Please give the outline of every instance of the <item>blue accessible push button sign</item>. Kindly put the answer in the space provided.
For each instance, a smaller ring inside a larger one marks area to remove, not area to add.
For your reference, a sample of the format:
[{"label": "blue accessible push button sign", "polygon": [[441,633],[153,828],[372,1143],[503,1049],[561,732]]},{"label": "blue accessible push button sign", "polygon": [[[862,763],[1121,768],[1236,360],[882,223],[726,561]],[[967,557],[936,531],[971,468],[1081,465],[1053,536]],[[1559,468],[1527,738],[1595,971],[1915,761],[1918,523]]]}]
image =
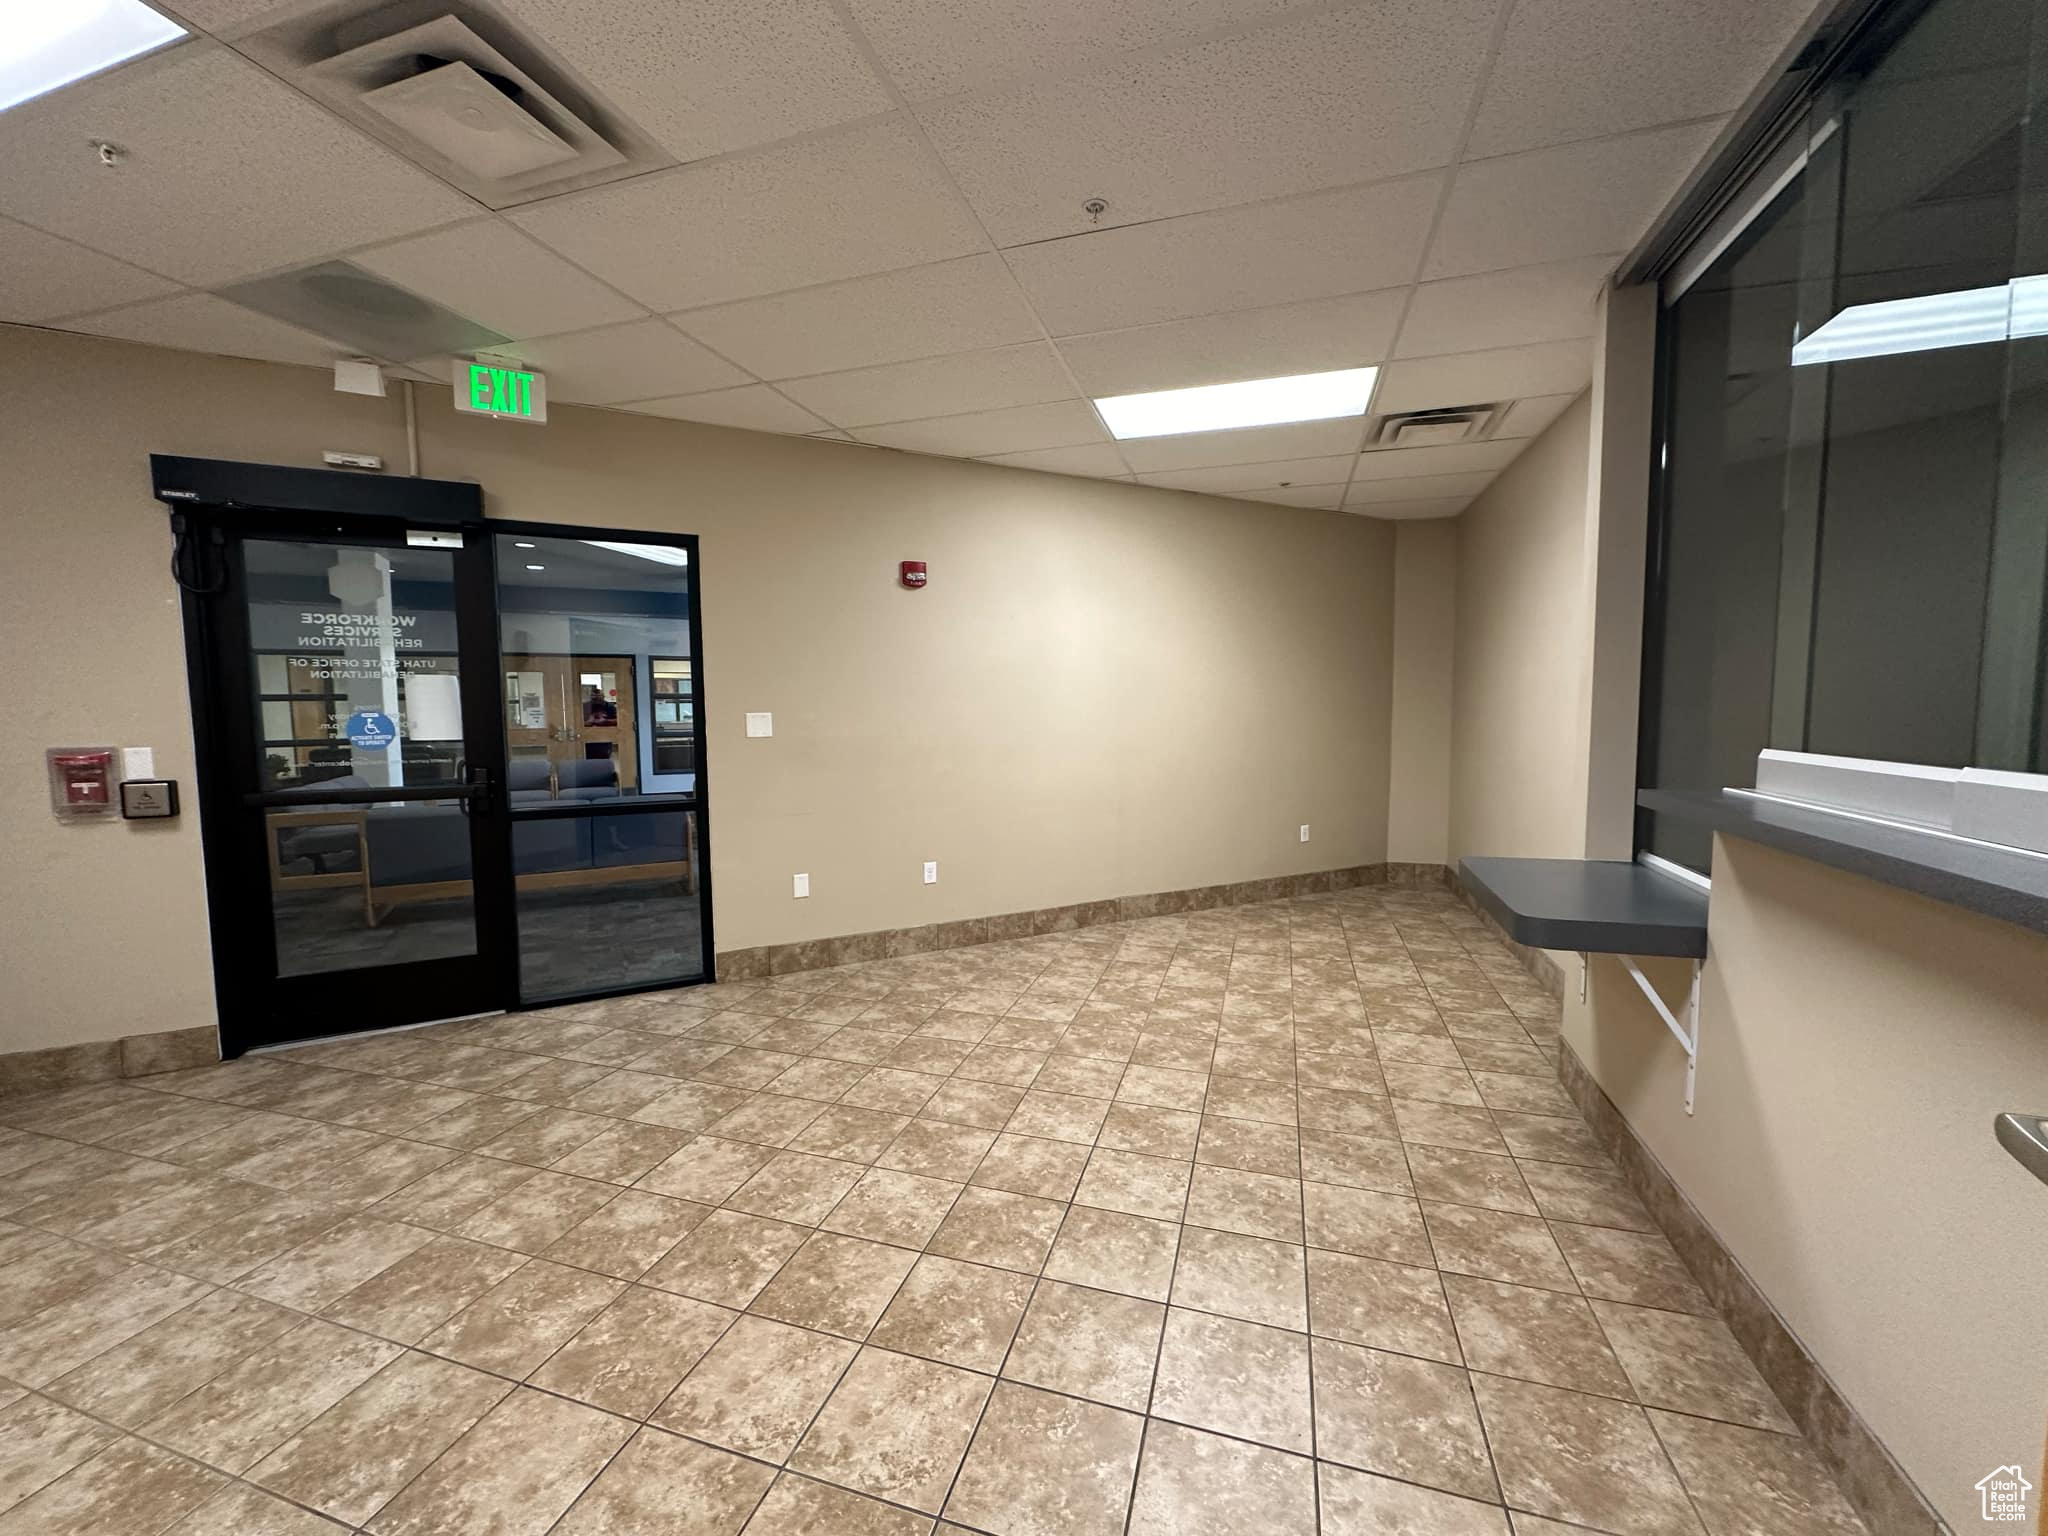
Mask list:
[{"label": "blue accessible push button sign", "polygon": [[390,717],[381,711],[361,710],[352,714],[346,723],[345,734],[353,749],[366,752],[383,752],[395,741],[397,734],[396,728]]}]

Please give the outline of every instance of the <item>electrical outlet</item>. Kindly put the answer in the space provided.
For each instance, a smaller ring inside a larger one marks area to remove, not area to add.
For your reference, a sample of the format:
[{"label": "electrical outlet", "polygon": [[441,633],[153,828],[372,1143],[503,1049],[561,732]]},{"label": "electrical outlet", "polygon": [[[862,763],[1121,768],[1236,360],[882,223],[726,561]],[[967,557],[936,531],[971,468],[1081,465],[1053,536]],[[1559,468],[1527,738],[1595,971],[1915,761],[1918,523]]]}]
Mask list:
[{"label": "electrical outlet", "polygon": [[1299,842],[1306,843],[1310,841],[1310,826],[1307,824],[1302,824],[1299,828]]},{"label": "electrical outlet", "polygon": [[797,899],[807,898],[810,894],[810,878],[808,873],[796,873],[793,877],[793,897]]},{"label": "electrical outlet", "polygon": [[936,861],[926,861],[923,866],[923,883],[928,884],[938,883],[938,865]]}]

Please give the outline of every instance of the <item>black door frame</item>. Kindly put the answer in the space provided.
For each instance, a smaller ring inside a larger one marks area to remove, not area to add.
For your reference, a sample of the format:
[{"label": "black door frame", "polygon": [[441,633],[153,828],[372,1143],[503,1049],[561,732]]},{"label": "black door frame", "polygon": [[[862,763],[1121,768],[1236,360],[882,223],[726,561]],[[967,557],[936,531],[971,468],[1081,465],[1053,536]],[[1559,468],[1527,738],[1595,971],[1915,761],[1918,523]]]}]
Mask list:
[{"label": "black door frame", "polygon": [[[489,687],[466,677],[462,705],[469,783],[409,797],[466,800],[474,812],[472,885],[478,946],[475,955],[370,968],[420,1001],[419,1017],[392,1018],[385,1027],[468,1014],[559,1005],[570,997],[521,1000],[512,842],[514,821],[572,814],[658,814],[683,809],[695,816],[702,974],[577,993],[577,1001],[708,982],[714,973],[699,547],[695,535],[488,519],[478,485],[152,455],[155,494],[170,508],[174,539],[173,570],[181,588],[213,973],[224,1059],[259,1046],[354,1032],[363,1025],[335,1005],[336,978],[362,971],[279,978],[269,896],[267,832],[256,810],[268,797],[247,788],[257,755],[255,722],[239,684],[251,668],[246,605],[211,600],[225,590],[240,590],[241,541],[246,537],[312,540],[328,537],[400,546],[406,526],[461,531],[465,546],[454,554],[458,671],[489,676]],[[495,536],[514,533],[667,545],[685,550],[690,578],[688,620],[698,727],[696,788],[687,800],[665,799],[642,805],[511,808],[505,786],[507,760]],[[289,1008],[316,1022],[304,1032],[279,1034],[271,1017]],[[398,799],[407,792],[369,792],[362,799]]]}]

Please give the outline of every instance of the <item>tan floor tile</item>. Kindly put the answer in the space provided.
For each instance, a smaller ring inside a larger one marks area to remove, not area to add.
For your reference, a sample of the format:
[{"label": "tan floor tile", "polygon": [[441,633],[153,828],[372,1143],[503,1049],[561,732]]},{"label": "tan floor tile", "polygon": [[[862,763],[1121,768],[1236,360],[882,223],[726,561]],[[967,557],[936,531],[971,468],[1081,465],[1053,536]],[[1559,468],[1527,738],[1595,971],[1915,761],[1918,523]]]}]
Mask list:
[{"label": "tan floor tile", "polygon": [[1475,1498],[1499,1496],[1467,1373],[1455,1367],[1318,1338],[1314,1344],[1316,1446],[1326,1459]]},{"label": "tan floor tile", "polygon": [[381,1201],[368,1214],[378,1218],[441,1231],[450,1231],[495,1201],[536,1177],[536,1170],[520,1165],[478,1156],[460,1157]]},{"label": "tan floor tile", "polygon": [[821,1224],[825,1230],[911,1248],[922,1248],[936,1230],[964,1187],[959,1183],[887,1169],[868,1169]]},{"label": "tan floor tile", "polygon": [[863,1175],[859,1164],[786,1151],[777,1154],[726,1200],[727,1207],[760,1216],[811,1226],[820,1224]]},{"label": "tan floor tile", "polygon": [[1458,1273],[1443,1276],[1467,1363],[1471,1368],[1561,1387],[1625,1398],[1633,1396],[1629,1381],[1586,1301],[1576,1295],[1473,1278]]},{"label": "tan floor tile", "polygon": [[965,1183],[995,1140],[996,1132],[934,1120],[921,1119],[908,1121],[876,1160],[878,1167]]},{"label": "tan floor tile", "polygon": [[1003,1376],[1030,1384],[1141,1412],[1148,1406],[1166,1307],[1138,1298],[1047,1280],[1039,1283],[1002,1371]]},{"label": "tan floor tile", "polygon": [[1405,1196],[1348,1186],[1309,1183],[1303,1185],[1307,1242],[1312,1246],[1412,1265],[1432,1265],[1432,1252],[1417,1201]]},{"label": "tan floor tile", "polygon": [[1189,1224],[1297,1243],[1302,1241],[1302,1184],[1296,1180],[1197,1163],[1193,1171],[1184,1219]]},{"label": "tan floor tile", "polygon": [[634,1431],[631,1422],[530,1389],[517,1388],[386,1507],[367,1527],[378,1536],[448,1536],[455,1532],[510,1536],[539,1536],[549,1531]]},{"label": "tan floor tile", "polygon": [[1493,1117],[1509,1150],[1518,1158],[1604,1168],[1612,1166],[1582,1121],[1576,1118],[1530,1114],[1503,1110],[1494,1113]]},{"label": "tan floor tile", "polygon": [[988,1082],[1019,1089],[1028,1088],[1047,1058],[1045,1051],[1023,1050],[982,1043],[974,1047],[956,1070],[958,1076],[967,1080]]},{"label": "tan floor tile", "polygon": [[1628,1403],[1482,1374],[1472,1382],[1507,1503],[1517,1508],[1628,1536],[1699,1536],[1701,1527],[1642,1410]]},{"label": "tan floor tile", "polygon": [[1109,1098],[1056,1093],[1034,1088],[1026,1093],[1005,1128],[1008,1132],[1092,1145],[1110,1106]]},{"label": "tan floor tile", "polygon": [[734,1536],[744,1527],[777,1474],[756,1462],[649,1428],[641,1430],[592,1483],[554,1529],[558,1536],[704,1536]]},{"label": "tan floor tile", "polygon": [[1203,1107],[1208,1085],[1207,1071],[1192,1071],[1175,1068],[1132,1065],[1124,1072],[1115,1095],[1116,1102],[1189,1112],[1199,1112]]},{"label": "tan floor tile", "polygon": [[1458,1364],[1463,1362],[1440,1279],[1434,1269],[1311,1248],[1307,1255],[1311,1332],[1346,1342]]},{"label": "tan floor tile", "polygon": [[150,1437],[224,1471],[240,1474],[403,1353],[397,1346],[319,1321],[310,1321],[233,1366],[153,1419],[143,1428]]},{"label": "tan floor tile", "polygon": [[1046,1277],[1165,1302],[1171,1290],[1174,1264],[1181,1229],[1173,1223],[1086,1207],[1071,1207],[1043,1267]]},{"label": "tan floor tile", "polygon": [[1319,1464],[1321,1530],[1324,1536],[1510,1536],[1506,1515],[1500,1506],[1479,1502],[1328,1463]]},{"label": "tan floor tile", "polygon": [[993,1083],[953,1079],[943,1081],[923,1104],[920,1113],[923,1118],[999,1132],[1005,1128],[1023,1096],[1024,1089]]},{"label": "tan floor tile", "polygon": [[1443,1067],[1408,1061],[1390,1060],[1383,1063],[1383,1073],[1389,1093],[1397,1099],[1430,1101],[1441,1104],[1480,1106],[1483,1100],[1471,1077],[1461,1066]]},{"label": "tan floor tile", "polygon": [[1499,1154],[1509,1151],[1491,1112],[1481,1107],[1463,1106],[1396,1098],[1392,1103],[1401,1141]]},{"label": "tan floor tile", "polygon": [[[947,1080],[942,1076],[887,1067],[874,1067],[842,1095],[841,1103],[887,1112],[914,1115],[925,1108],[939,1090],[947,1086]],[[1010,1090],[1017,1097],[1021,1097],[1021,1090]]]},{"label": "tan floor tile", "polygon": [[1173,1221],[1180,1220],[1186,1201],[1192,1166],[1185,1161],[1097,1147],[1092,1151],[1073,1199],[1078,1204]]},{"label": "tan floor tile", "polygon": [[936,1514],[964,1454],[992,1382],[979,1374],[866,1347],[849,1369],[790,1459],[791,1468],[887,1501]]},{"label": "tan floor tile", "polygon": [[92,1457],[121,1436],[118,1431],[59,1404],[35,1397],[22,1397],[0,1411],[0,1514],[5,1512]]},{"label": "tan floor tile", "polygon": [[1578,1288],[1547,1224],[1537,1217],[1424,1201],[1423,1210],[1438,1268],[1510,1283],[1576,1293]]},{"label": "tan floor tile", "polygon": [[629,1418],[646,1419],[724,1334],[737,1315],[725,1308],[642,1286],[631,1286],[559,1349],[529,1378],[530,1384]]},{"label": "tan floor tile", "polygon": [[818,1100],[761,1092],[713,1123],[705,1132],[707,1136],[728,1141],[750,1143],[773,1148],[784,1148],[823,1114],[827,1106]]},{"label": "tan floor tile", "polygon": [[1215,1430],[1306,1454],[1312,1449],[1309,1356],[1308,1342],[1301,1334],[1175,1308],[1168,1313],[1151,1408],[1154,1415],[1197,1427]]},{"label": "tan floor tile", "polygon": [[945,1507],[949,1516],[1007,1536],[1122,1536],[1145,1421],[1138,1415],[1006,1382],[995,1388]]},{"label": "tan floor tile", "polygon": [[689,1134],[657,1125],[615,1123],[552,1165],[556,1172],[618,1184],[632,1184],[686,1144]]},{"label": "tan floor tile", "polygon": [[642,1276],[640,1282],[739,1310],[755,1298],[811,1233],[802,1227],[730,1211],[714,1211]]},{"label": "tan floor tile", "polygon": [[1386,1139],[1395,1138],[1396,1125],[1392,1102],[1383,1095],[1309,1086],[1297,1090],[1298,1122],[1304,1131],[1315,1130]]},{"label": "tan floor tile", "polygon": [[220,1475],[163,1449],[126,1437],[58,1478],[0,1517],[0,1536],[154,1536],[209,1500],[227,1484]]},{"label": "tan floor tile", "polygon": [[1259,1078],[1231,1076],[1218,1071],[1211,1076],[1203,1107],[1204,1117],[1222,1116],[1240,1120],[1292,1126],[1298,1123],[1296,1094],[1292,1083],[1278,1083]]},{"label": "tan floor tile", "polygon": [[569,1095],[564,1107],[584,1112],[628,1119],[638,1110],[672,1090],[675,1084],[673,1079],[663,1075],[633,1070],[615,1070]]},{"label": "tan floor tile", "polygon": [[965,1188],[927,1246],[929,1253],[1035,1274],[1043,1267],[1067,1208],[1058,1202],[994,1190]]},{"label": "tan floor tile", "polygon": [[1373,1036],[1377,1053],[1383,1063],[1411,1062],[1440,1067],[1458,1068],[1471,1065],[1448,1036],[1429,1035],[1388,1029],[1374,1029]]},{"label": "tan floor tile", "polygon": [[546,1061],[492,1088],[489,1092],[510,1100],[526,1102],[530,1108],[537,1105],[563,1105],[573,1096],[610,1075],[611,1069],[602,1065],[562,1060]]},{"label": "tan floor tile", "polygon": [[716,1059],[692,1069],[689,1075],[699,1080],[737,1088],[759,1090],[800,1059],[791,1053],[761,1050],[748,1046],[741,1046],[720,1054]]},{"label": "tan floor tile", "polygon": [[1726,1326],[1716,1319],[1593,1300],[1591,1308],[1634,1388],[1636,1397],[1645,1404],[1790,1435],[1799,1432]]},{"label": "tan floor tile", "polygon": [[785,1461],[853,1359],[858,1347],[846,1340],[764,1319],[742,1316],[652,1415],[652,1423],[750,1456],[778,1463]]},{"label": "tan floor tile", "polygon": [[620,1281],[535,1258],[422,1339],[420,1348],[477,1368],[517,1380],[524,1379],[624,1290]]},{"label": "tan floor tile", "polygon": [[1659,1234],[1631,1232],[1557,1222],[1551,1228],[1577,1282],[1588,1296],[1640,1306],[1712,1316],[1715,1310],[1666,1239]]},{"label": "tan floor tile", "polygon": [[342,1536],[346,1528],[259,1489],[243,1484],[231,1484],[169,1529],[164,1536]]},{"label": "tan floor tile", "polygon": [[896,1138],[915,1122],[905,1115],[845,1105],[834,1105],[807,1126],[790,1144],[791,1149],[861,1163],[876,1162]]},{"label": "tan floor tile", "polygon": [[917,1259],[915,1254],[905,1249],[829,1233],[812,1235],[748,1308],[756,1314],[858,1340],[867,1337]]},{"label": "tan floor tile", "polygon": [[74,1293],[0,1332],[0,1377],[30,1387],[44,1386],[209,1294],[212,1288],[203,1282],[143,1265],[131,1265],[97,1284]]},{"label": "tan floor tile", "polygon": [[128,1267],[127,1261],[50,1234],[16,1229],[34,1242],[16,1242],[17,1257],[0,1268],[0,1327],[9,1327],[60,1301],[114,1278]]},{"label": "tan floor tile", "polygon": [[1555,1080],[1526,1075],[1480,1070],[1471,1074],[1483,1099],[1492,1109],[1568,1117],[1577,1114],[1573,1102]]},{"label": "tan floor tile", "polygon": [[699,1136],[645,1175],[638,1183],[640,1189],[712,1205],[720,1204],[776,1156],[772,1148],[754,1143]]},{"label": "tan floor tile", "polygon": [[820,1482],[785,1472],[779,1476],[745,1529],[745,1536],[854,1536],[930,1536],[932,1520]]},{"label": "tan floor tile", "polygon": [[878,1346],[992,1374],[1001,1366],[1032,1294],[1031,1279],[1015,1272],[928,1255],[918,1260],[869,1339]]},{"label": "tan floor tile", "polygon": [[782,1096],[808,1099],[830,1104],[864,1075],[866,1068],[862,1063],[820,1058],[806,1058],[777,1076],[768,1086],[767,1092]]},{"label": "tan floor tile", "polygon": [[1456,1203],[1533,1216],[1538,1214],[1537,1207],[1522,1179],[1514,1159],[1505,1156],[1417,1144],[1408,1149],[1408,1161],[1416,1194],[1426,1200]]},{"label": "tan floor tile", "polygon": [[1808,1445],[1801,1439],[1651,1410],[1649,1417],[1711,1536],[1864,1536],[1865,1527]]},{"label": "tan floor tile", "polygon": [[1227,1118],[1218,1113],[1212,1098],[1210,1112],[1204,1115],[1195,1160],[1200,1163],[1288,1178],[1301,1177],[1300,1134],[1293,1125]]},{"label": "tan floor tile", "polygon": [[1656,1225],[1620,1175],[1605,1170],[1529,1160],[1518,1167],[1542,1214],[1552,1220],[1646,1232],[1656,1232]]},{"label": "tan floor tile", "polygon": [[636,1280],[712,1214],[710,1206],[636,1190],[623,1192],[548,1246],[540,1256],[565,1264],[592,1270],[622,1280]]},{"label": "tan floor tile", "polygon": [[629,1116],[634,1121],[656,1124],[691,1133],[699,1133],[745,1103],[750,1096],[746,1090],[721,1087],[707,1083],[676,1083],[666,1093],[644,1105]]},{"label": "tan floor tile", "polygon": [[404,1344],[415,1344],[525,1263],[524,1256],[509,1250],[454,1237],[439,1237],[417,1249],[328,1305],[321,1314],[329,1319]]},{"label": "tan floor tile", "polygon": [[617,1124],[603,1117],[550,1106],[528,1117],[497,1137],[473,1149],[480,1154],[535,1167],[547,1167]]},{"label": "tan floor tile", "polygon": [[1013,1193],[1063,1201],[1072,1198],[1089,1156],[1089,1149],[1083,1145],[1006,1132],[998,1136],[969,1182],[976,1187],[1000,1189]]},{"label": "tan floor tile", "polygon": [[1129,1536],[1316,1536],[1316,1496],[1313,1463],[1302,1457],[1155,1420],[1149,1423],[1128,1528]]},{"label": "tan floor tile", "polygon": [[532,1254],[539,1253],[619,1195],[619,1186],[543,1170],[514,1190],[487,1205],[453,1229],[456,1235]]},{"label": "tan floor tile", "polygon": [[1296,1245],[1189,1226],[1182,1233],[1172,1288],[1172,1304],[1304,1332],[1308,1326],[1303,1250]]},{"label": "tan floor tile", "polygon": [[407,1352],[271,1452],[246,1473],[250,1480],[352,1526],[364,1523],[512,1389],[507,1382],[453,1363]]},{"label": "tan floor tile", "polygon": [[1123,1102],[1112,1103],[1098,1137],[1098,1145],[1114,1149],[1191,1160],[1196,1152],[1200,1121],[1199,1113]]},{"label": "tan floor tile", "polygon": [[300,1315],[230,1290],[211,1293],[80,1366],[43,1388],[51,1397],[116,1424],[135,1429],[251,1352],[275,1340],[302,1321]]},{"label": "tan floor tile", "polygon": [[1071,1094],[1102,1100],[1111,1100],[1122,1074],[1121,1068],[1116,1062],[1073,1053],[1071,1029],[1057,1048],[1061,1054],[1051,1056],[1034,1081],[1034,1089],[1042,1092]]}]

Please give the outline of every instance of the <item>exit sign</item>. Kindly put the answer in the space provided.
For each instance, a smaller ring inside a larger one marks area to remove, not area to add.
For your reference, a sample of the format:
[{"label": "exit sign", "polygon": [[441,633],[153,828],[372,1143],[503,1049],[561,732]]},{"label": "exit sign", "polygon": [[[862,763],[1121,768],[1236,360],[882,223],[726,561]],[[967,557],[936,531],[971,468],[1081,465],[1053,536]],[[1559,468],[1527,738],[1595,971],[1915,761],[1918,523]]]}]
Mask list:
[{"label": "exit sign", "polygon": [[488,362],[457,359],[454,380],[454,405],[459,412],[544,424],[546,417],[546,392],[544,375],[536,372]]}]

